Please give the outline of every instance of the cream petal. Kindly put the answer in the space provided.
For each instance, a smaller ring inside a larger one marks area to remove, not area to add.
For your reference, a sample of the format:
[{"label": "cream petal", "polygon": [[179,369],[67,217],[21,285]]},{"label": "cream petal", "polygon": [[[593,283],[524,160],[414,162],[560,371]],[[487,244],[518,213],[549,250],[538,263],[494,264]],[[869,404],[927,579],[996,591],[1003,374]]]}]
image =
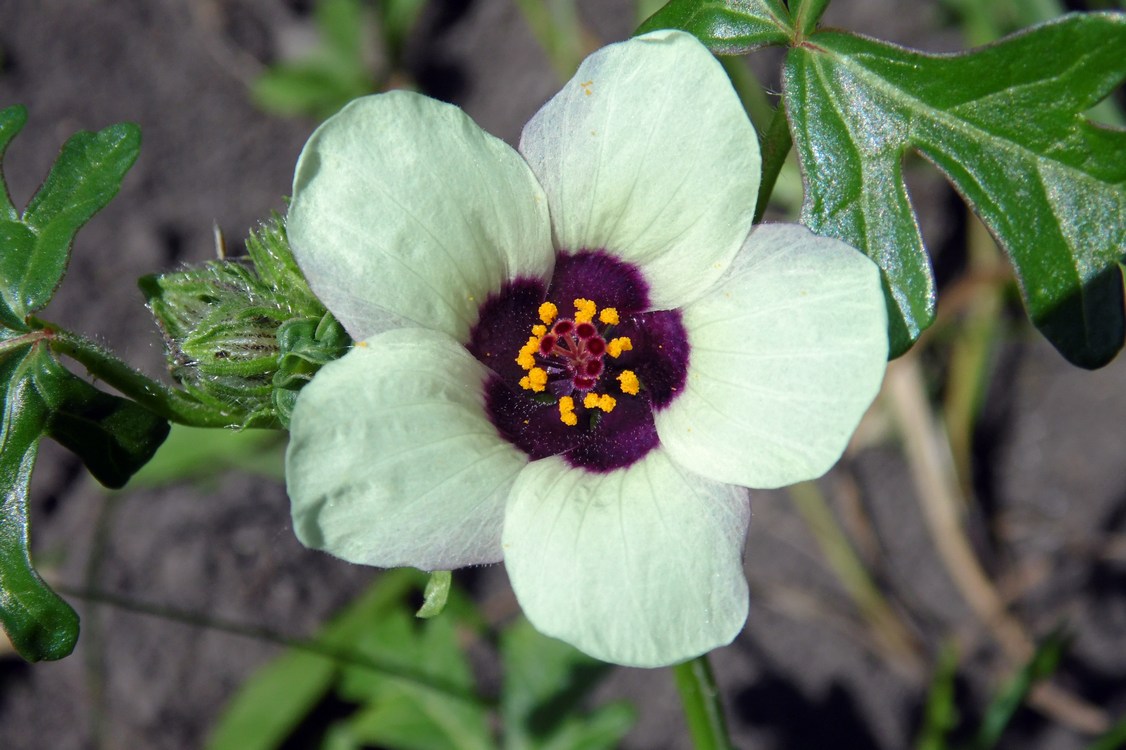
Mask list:
[{"label": "cream petal", "polygon": [[599,475],[571,467],[559,456],[530,463],[518,477],[506,515],[503,539],[506,567],[519,602],[530,621],[544,634],[562,639],[598,659],[630,666],[655,667],[683,661],[730,642],[744,626],[749,596],[742,566],[742,552],[749,520],[749,504],[746,491],[691,475],[658,448],[630,467]]},{"label": "cream petal", "polygon": [[484,412],[483,383],[490,373],[447,335],[421,329],[398,329],[375,336],[323,368],[301,392],[292,416],[286,471],[295,532],[304,545],[323,550],[348,561],[384,567],[412,566],[430,571],[501,560],[500,539],[505,503],[515,478],[528,461],[524,454],[501,438]]},{"label": "cream petal", "polygon": [[722,67],[693,36],[677,31],[659,31],[603,48],[586,59],[572,80],[531,119],[522,132],[520,149],[547,193],[556,245],[563,250],[604,249],[641,268],[650,285],[650,298],[653,309],[675,308],[697,297],[720,277],[750,231],[761,173],[758,139]]},{"label": "cream petal", "polygon": [[356,341],[393,327],[416,326],[443,331],[459,341],[466,341],[480,304],[506,280],[520,276],[549,279],[554,260],[545,196],[522,158],[507,145],[481,130],[458,108],[409,92],[394,92],[357,99],[319,127],[307,143],[297,165],[287,228],[295,255],[313,290]]},{"label": "cream petal", "polygon": [[820,476],[838,460],[859,421],[879,390],[887,360],[886,307],[877,267],[860,252],[839,241],[816,236],[800,225],[763,225],[756,228],[727,275],[710,293],[682,310],[690,345],[690,360],[685,391],[655,417],[660,440],[675,459],[693,471],[719,481],[760,488],[777,487]]}]

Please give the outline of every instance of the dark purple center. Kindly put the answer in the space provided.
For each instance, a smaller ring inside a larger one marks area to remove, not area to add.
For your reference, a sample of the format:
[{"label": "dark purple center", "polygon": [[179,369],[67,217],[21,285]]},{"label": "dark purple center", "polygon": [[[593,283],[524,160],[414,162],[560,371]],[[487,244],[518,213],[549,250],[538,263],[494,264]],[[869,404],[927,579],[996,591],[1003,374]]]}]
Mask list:
[{"label": "dark purple center", "polygon": [[[538,280],[518,279],[509,282],[482,305],[478,322],[471,333],[467,349],[493,372],[486,385],[486,407],[500,434],[534,459],[560,454],[573,466],[601,473],[631,465],[659,444],[652,412],[667,406],[684,386],[690,351],[679,311],[644,312],[649,302],[647,285],[637,268],[599,250],[582,252],[558,255],[550,287]],[[591,300],[600,312],[611,307],[617,314],[617,323],[602,321],[597,314],[589,322],[576,314],[575,299]],[[559,314],[529,348],[531,327],[541,324],[540,307],[546,301],[555,304]],[[518,354],[525,348],[547,382],[536,391],[529,386],[529,362],[517,363]],[[575,424],[567,424],[561,416],[560,399],[570,398]],[[583,403],[605,395],[615,401],[611,410]],[[634,375],[640,387],[635,394],[627,384]],[[628,338],[630,349],[620,346]]]}]

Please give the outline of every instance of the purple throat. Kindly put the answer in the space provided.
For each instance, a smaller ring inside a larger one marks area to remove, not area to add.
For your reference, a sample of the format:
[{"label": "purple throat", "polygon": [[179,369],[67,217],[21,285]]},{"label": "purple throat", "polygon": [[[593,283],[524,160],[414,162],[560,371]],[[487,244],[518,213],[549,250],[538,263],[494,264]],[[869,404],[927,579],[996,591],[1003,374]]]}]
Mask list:
[{"label": "purple throat", "polygon": [[[632,465],[659,445],[653,413],[669,405],[684,387],[689,359],[689,346],[679,310],[645,312],[649,305],[648,286],[637,268],[600,250],[585,250],[572,254],[557,254],[553,278],[548,286],[539,279],[514,279],[483,303],[466,349],[493,372],[484,386],[487,412],[500,434],[535,460],[559,454],[573,466],[595,472],[606,472]],[[596,309],[584,315],[575,300],[589,301]]]}]

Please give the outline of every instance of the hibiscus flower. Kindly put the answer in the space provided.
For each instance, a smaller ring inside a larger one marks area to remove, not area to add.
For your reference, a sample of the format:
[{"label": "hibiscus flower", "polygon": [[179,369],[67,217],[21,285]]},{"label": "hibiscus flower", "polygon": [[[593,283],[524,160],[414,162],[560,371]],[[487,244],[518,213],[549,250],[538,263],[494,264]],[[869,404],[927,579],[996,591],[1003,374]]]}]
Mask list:
[{"label": "hibiscus flower", "polygon": [[771,488],[821,475],[836,461],[880,384],[887,356],[885,307],[877,267],[849,246],[791,225],[751,226],[761,169],[756,135],[718,62],[692,36],[667,30],[606,47],[585,60],[574,78],[527,123],[517,151],[482,131],[459,109],[413,93],[395,92],[358,99],[322,125],[307,142],[297,167],[287,227],[295,255],[313,290],[357,342],[346,355],[323,368],[300,394],[292,416],[287,479],[296,534],[303,543],[358,564],[436,570],[503,561],[522,609],[537,628],[603,660],[634,666],[671,665],[732,641],[745,622],[749,600],[741,558],[750,515],[747,487]]}]

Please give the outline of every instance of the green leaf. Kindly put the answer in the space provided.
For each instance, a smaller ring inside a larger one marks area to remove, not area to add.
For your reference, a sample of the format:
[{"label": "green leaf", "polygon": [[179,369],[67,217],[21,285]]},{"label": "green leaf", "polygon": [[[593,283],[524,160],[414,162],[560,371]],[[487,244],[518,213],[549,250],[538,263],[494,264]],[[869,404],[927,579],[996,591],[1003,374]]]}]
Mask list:
[{"label": "green leaf", "polygon": [[[0,111],[0,164],[11,141],[22,129],[26,123],[28,114],[25,106],[15,104]],[[0,220],[13,221],[18,220],[18,213],[13,205],[5,182],[0,178]]]},{"label": "green leaf", "polygon": [[46,434],[80,457],[92,475],[105,486],[119,489],[142,467],[150,460],[169,433],[169,423],[136,403],[101,391],[61,366],[47,350],[43,349],[35,357],[34,381],[41,398],[51,411],[45,430]]},{"label": "green leaf", "polygon": [[805,36],[813,33],[830,0],[791,0],[790,4],[795,28],[800,35]]},{"label": "green leaf", "polygon": [[208,741],[208,750],[264,750],[281,746],[331,691],[361,708],[327,728],[321,747],[358,748],[376,743],[385,748],[442,748],[491,749],[485,707],[474,697],[472,675],[460,650],[453,617],[430,620],[416,628],[408,606],[408,595],[420,588],[424,579],[418,571],[403,569],[384,572],[372,587],[334,619],[307,648],[290,650],[256,674],[230,704]]},{"label": "green leaf", "polygon": [[252,85],[252,95],[256,104],[267,111],[288,116],[307,115],[323,120],[332,115],[352,99],[372,92],[373,84],[365,77],[344,75],[333,67],[327,67],[320,63],[295,63],[288,65],[279,65],[268,70]]},{"label": "green leaf", "polygon": [[7,281],[8,277],[3,275],[5,267],[17,264],[21,259],[31,257],[35,247],[35,236],[25,225],[17,221],[0,220],[0,324],[10,329],[24,331],[28,330],[23,314],[15,312],[22,309],[18,285]]},{"label": "green leaf", "polygon": [[[417,578],[411,571],[390,571],[379,578],[375,584],[324,627],[313,643],[326,649],[320,652],[294,648],[259,670],[245,684],[228,706],[206,742],[207,750],[268,750],[279,747],[328,693],[339,674],[344,653],[367,627],[397,603]],[[333,648],[341,651],[336,659],[328,652]]]},{"label": "green leaf", "polygon": [[407,38],[414,26],[427,0],[384,0],[376,5],[380,16],[380,23],[384,41],[388,48],[393,65],[401,59]]},{"label": "green leaf", "polygon": [[807,187],[802,220],[816,232],[841,239],[863,250],[882,268],[887,289],[892,355],[902,354],[934,319],[934,280],[904,184],[901,163],[906,149],[914,148],[941,169],[987,225],[1012,259],[1031,319],[1070,362],[1086,367],[1101,367],[1121,348],[1126,332],[1120,263],[1126,244],[1126,132],[1095,126],[1082,115],[1126,78],[1126,14],[1073,14],[978,50],[955,56],[927,55],[849,34],[821,33],[789,51],[784,70],[784,96]]},{"label": "green leaf", "polygon": [[31,473],[36,459],[39,437],[47,425],[49,410],[35,387],[34,379],[36,347],[29,346],[0,353],[0,384],[3,409],[0,427],[0,482],[4,495],[0,513],[0,622],[16,650],[28,661],[61,659],[72,652],[78,636],[79,624],[77,614],[44,583],[32,566],[29,544],[28,494]]},{"label": "green leaf", "polygon": [[958,651],[954,642],[946,643],[940,653],[925,707],[923,722],[914,750],[946,750],[948,734],[957,726],[958,716],[955,700],[955,681],[958,664]]},{"label": "green leaf", "polygon": [[[124,176],[136,159],[140,148],[140,131],[136,125],[126,123],[112,126],[96,133],[83,131],[75,134],[64,145],[48,176],[23,213],[21,222],[35,240],[28,246],[27,236],[23,235],[0,254],[0,274],[5,300],[18,316],[23,317],[45,306],[50,300],[62,277],[69,260],[70,248],[76,232],[117,194]],[[0,230],[0,242],[12,239],[16,233],[10,227]]]},{"label": "green leaf", "polygon": [[257,104],[267,110],[287,115],[307,114],[324,120],[353,98],[371,93],[376,87],[371,71],[374,64],[374,54],[369,37],[372,31],[371,15],[361,0],[320,0],[316,6],[315,19],[322,42],[306,59],[272,66],[253,84],[252,93]]},{"label": "green leaf", "polygon": [[972,745],[973,750],[989,750],[996,745],[1015,712],[1023,703],[1034,685],[1052,675],[1057,669],[1070,640],[1068,634],[1061,628],[1053,632],[1039,644],[1030,660],[998,694],[987,708],[980,727]]},{"label": "green leaf", "polygon": [[[393,672],[378,672],[358,666],[346,667],[338,689],[344,699],[367,705],[348,723],[353,736],[367,744],[404,750],[426,750],[437,747],[465,750],[489,750],[493,745],[488,728],[487,714],[481,704],[456,697],[450,693],[474,694],[473,675],[459,645],[458,626],[453,616],[418,621],[401,602],[397,608],[387,610],[378,620],[371,621],[354,643],[354,647],[371,658],[422,678],[408,681],[395,676]],[[429,683],[444,686],[443,690],[434,689]]]},{"label": "green leaf", "polygon": [[724,55],[741,55],[763,46],[788,44],[793,36],[789,13],[779,0],[672,0],[638,27],[636,35],[667,28],[684,30],[694,35],[714,53]]},{"label": "green leaf", "polygon": [[365,31],[370,29],[370,24],[365,28],[365,9],[361,0],[319,0],[315,8],[314,17],[327,49],[342,60],[358,61],[362,58],[363,39]]},{"label": "green leaf", "polygon": [[267,750],[279,747],[328,693],[337,670],[336,664],[329,657],[298,650],[291,650],[260,669],[245,683],[212,732],[206,746],[210,750]]},{"label": "green leaf", "polygon": [[500,645],[505,673],[502,696],[502,712],[506,750],[598,750],[616,748],[637,718],[632,707],[619,703],[606,706],[589,715],[578,710],[596,684],[609,673],[610,666],[583,654],[567,644],[540,634],[523,618],[503,632]]}]

